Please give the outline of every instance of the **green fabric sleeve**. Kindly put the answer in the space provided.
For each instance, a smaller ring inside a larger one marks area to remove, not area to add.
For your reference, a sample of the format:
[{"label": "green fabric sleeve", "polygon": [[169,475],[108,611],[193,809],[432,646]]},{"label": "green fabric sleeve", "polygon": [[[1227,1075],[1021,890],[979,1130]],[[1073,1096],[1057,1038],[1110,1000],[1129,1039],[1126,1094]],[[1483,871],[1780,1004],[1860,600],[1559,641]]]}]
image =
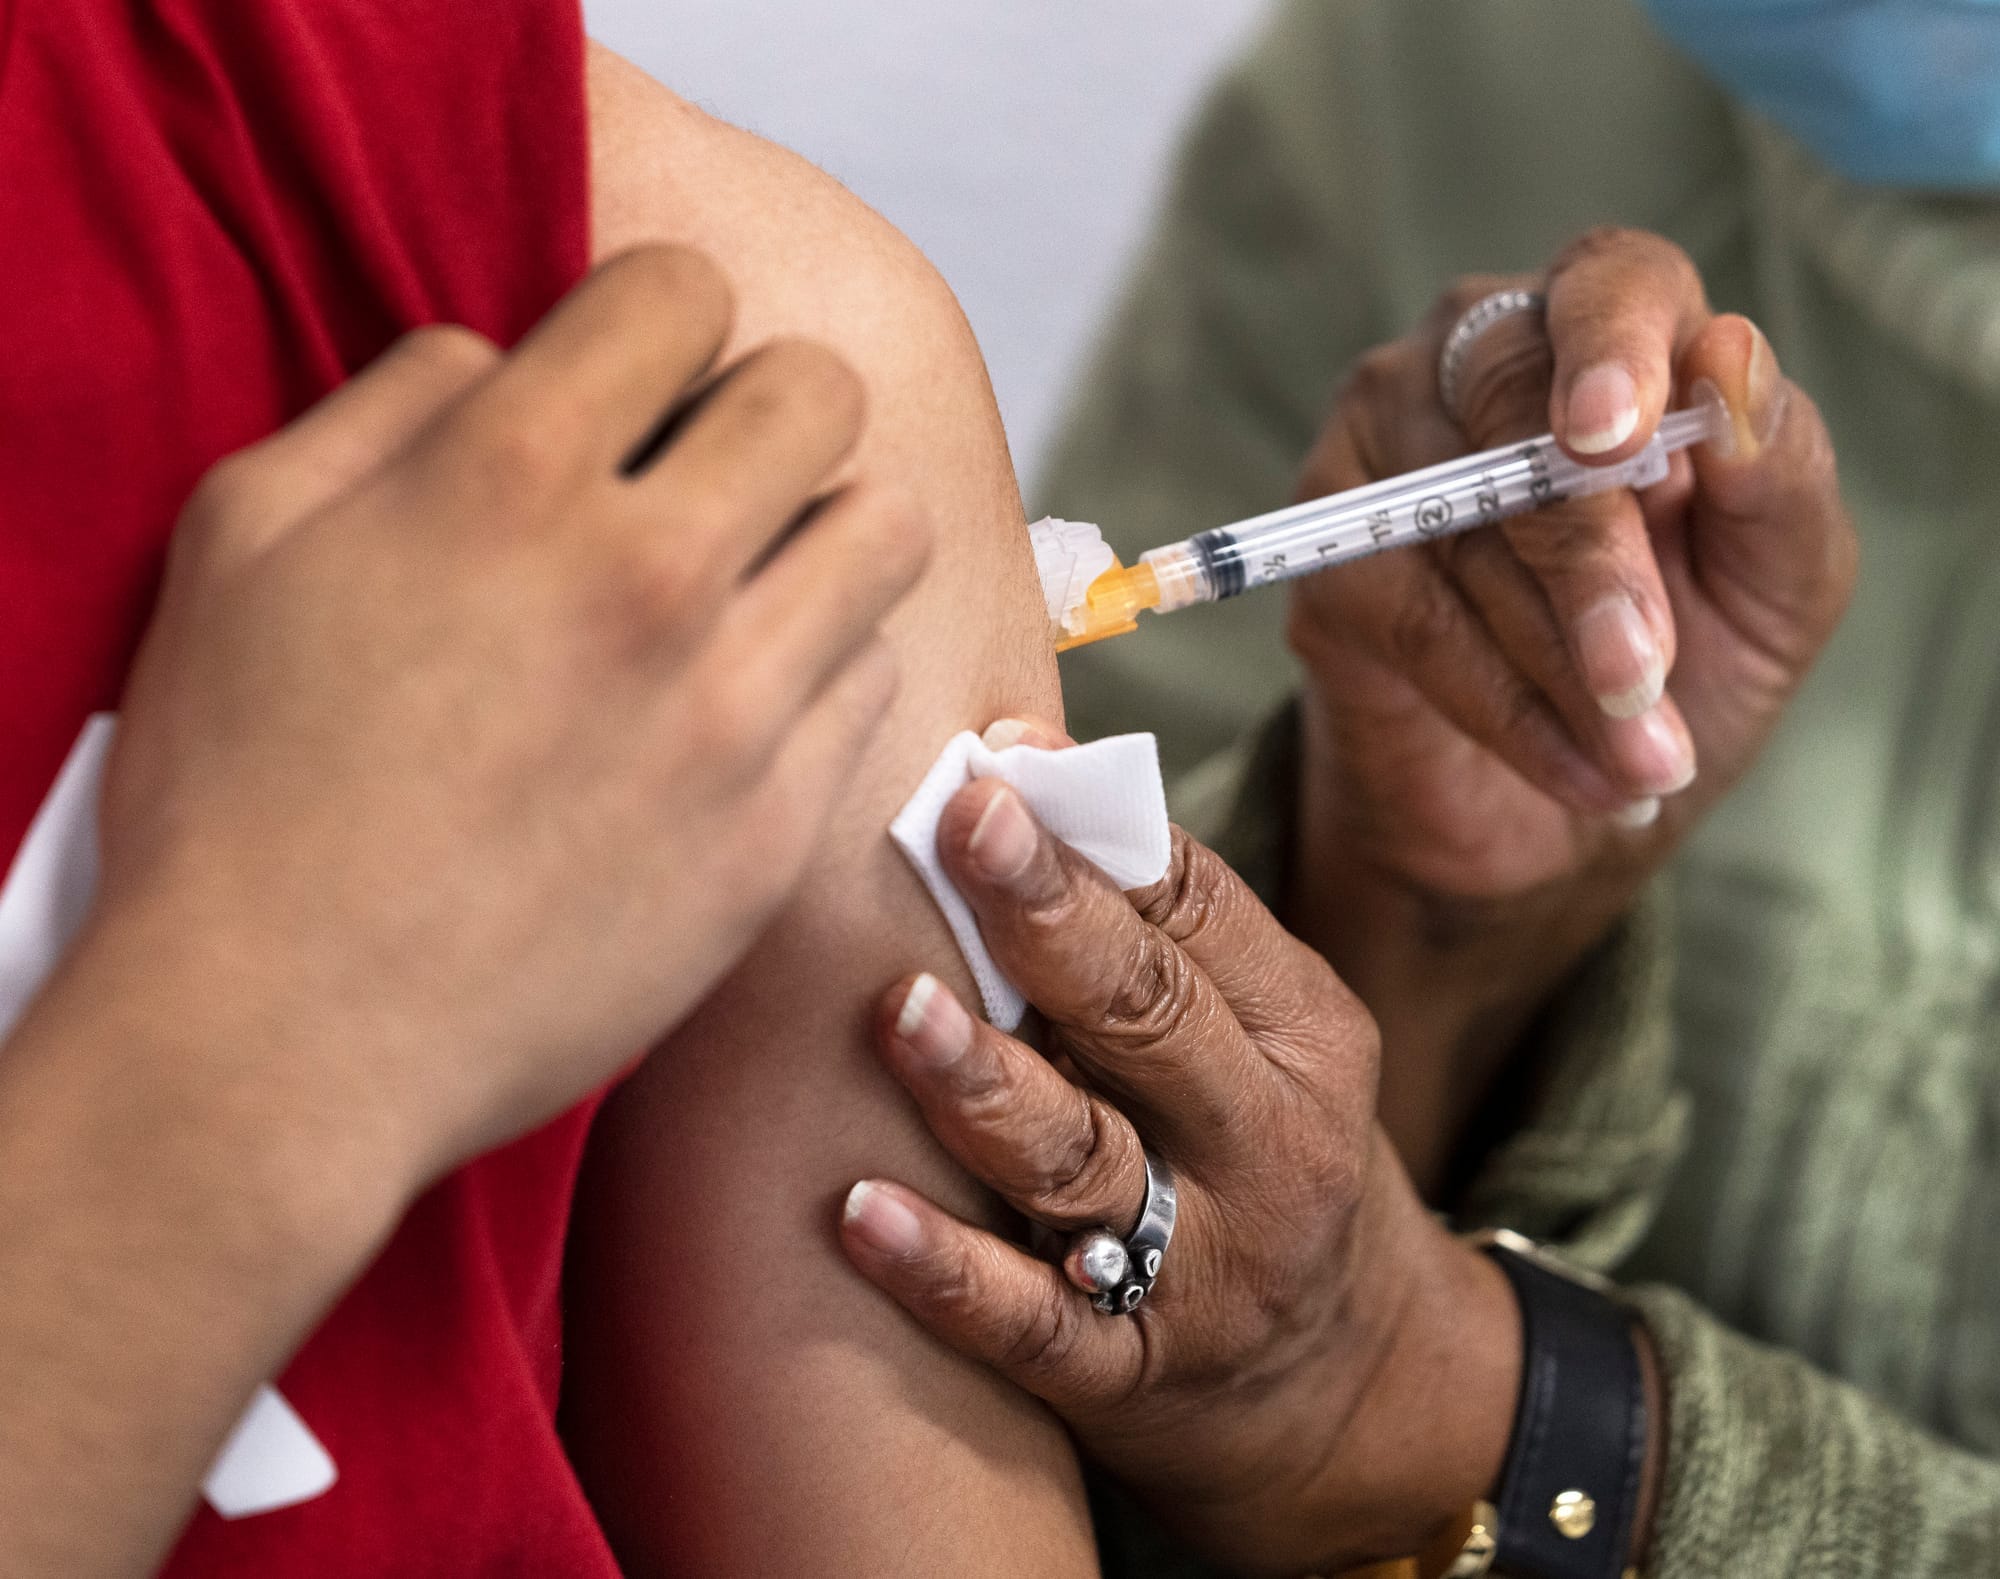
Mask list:
[{"label": "green fabric sleeve", "polygon": [[1669,893],[1664,883],[1649,893],[1580,966],[1536,1025],[1519,1058],[1528,1080],[1528,1099],[1519,1124],[1484,1160],[1457,1205],[1456,1218],[1462,1228],[1505,1226],[1528,1235],[1578,1266],[1609,1273],[1634,1249],[1654,1219],[1686,1137],[1688,1097],[1673,1084],[1671,992],[1673,956]]},{"label": "green fabric sleeve", "polygon": [[[1581,966],[1535,1027],[1522,1057],[1524,1104],[1518,1123],[1483,1162],[1457,1206],[1464,1227],[1508,1226],[1546,1244],[1577,1264],[1607,1271],[1630,1252],[1651,1222],[1681,1147],[1688,1100],[1672,1084],[1671,938],[1664,887],[1647,898]],[[1281,910],[1297,777],[1297,709],[1288,703],[1242,744],[1220,753],[1175,786],[1169,797],[1178,821],[1217,850],[1272,908]]]},{"label": "green fabric sleeve", "polygon": [[1648,1287],[1634,1296],[1660,1351],[1669,1392],[1667,1475],[1648,1572],[1652,1579],[1963,1579],[2000,1573],[2000,1464],[1968,1454],[1915,1427],[1876,1399],[1813,1368],[1798,1356],[1758,1344],[1731,1331],[1676,1290]]},{"label": "green fabric sleeve", "polygon": [[[1667,1475],[1647,1572],[1653,1579],[1943,1579],[2000,1572],[2000,1466],[1961,1451],[1914,1427],[1886,1406],[1791,1354],[1744,1339],[1675,1289],[1646,1287],[1632,1295],[1657,1343],[1669,1399]],[[1682,1144],[1688,1100],[1672,1083],[1670,894],[1662,884],[1581,967],[1537,1026],[1525,1058],[1535,1072],[1520,1122],[1475,1174],[1457,1215],[1464,1227],[1509,1226],[1548,1245],[1577,1265],[1612,1271],[1649,1225]],[[1296,710],[1288,704],[1245,740],[1177,783],[1170,797],[1178,820],[1229,860],[1269,904],[1281,901],[1298,763]],[[1205,1575],[1114,1493],[1099,1490],[1107,1575]]]}]

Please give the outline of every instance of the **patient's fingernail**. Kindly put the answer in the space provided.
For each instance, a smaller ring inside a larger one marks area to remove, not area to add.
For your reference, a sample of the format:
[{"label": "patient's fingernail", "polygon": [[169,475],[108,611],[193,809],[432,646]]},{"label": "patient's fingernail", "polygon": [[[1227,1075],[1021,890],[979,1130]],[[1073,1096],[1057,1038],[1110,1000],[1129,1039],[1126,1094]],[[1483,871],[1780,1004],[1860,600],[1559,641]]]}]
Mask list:
[{"label": "patient's fingernail", "polygon": [[1661,709],[1655,708],[1636,721],[1642,735],[1643,776],[1646,788],[1658,796],[1672,795],[1686,788],[1696,776],[1696,766],[1691,745],[1669,722]]},{"label": "patient's fingernail", "polygon": [[895,1034],[930,1065],[941,1070],[956,1064],[970,1046],[973,1034],[973,1021],[956,999],[934,976],[926,972],[917,978],[906,995],[895,1022]]},{"label": "patient's fingernail", "polygon": [[1567,444],[1577,454],[1589,455],[1609,452],[1625,442],[1637,427],[1640,415],[1636,383],[1626,368],[1614,363],[1602,363],[1587,370],[1572,384],[1567,405]]},{"label": "patient's fingernail", "polygon": [[1628,830],[1637,831],[1648,828],[1657,822],[1661,811],[1661,800],[1656,797],[1648,797],[1633,802],[1614,814],[1613,820],[1620,826]]},{"label": "patient's fingernail", "polygon": [[988,749],[998,752],[1029,740],[1038,733],[1029,724],[1017,719],[1002,719],[989,726],[982,735],[982,742]]},{"label": "patient's fingernail", "polygon": [[1619,594],[1600,601],[1579,618],[1576,631],[1579,660],[1586,681],[1602,710],[1612,718],[1626,719],[1640,717],[1658,704],[1663,693],[1666,671],[1664,657],[1651,628],[1631,596]]},{"label": "patient's fingernail", "polygon": [[1000,886],[1009,886],[1026,872],[1036,852],[1039,835],[1019,797],[1010,788],[1002,788],[992,796],[974,827],[968,843],[968,852],[983,874]]},{"label": "patient's fingernail", "polygon": [[860,1181],[847,1194],[842,1219],[854,1234],[873,1248],[886,1255],[905,1257],[915,1254],[922,1245],[922,1226],[916,1214],[891,1192],[871,1181]]}]

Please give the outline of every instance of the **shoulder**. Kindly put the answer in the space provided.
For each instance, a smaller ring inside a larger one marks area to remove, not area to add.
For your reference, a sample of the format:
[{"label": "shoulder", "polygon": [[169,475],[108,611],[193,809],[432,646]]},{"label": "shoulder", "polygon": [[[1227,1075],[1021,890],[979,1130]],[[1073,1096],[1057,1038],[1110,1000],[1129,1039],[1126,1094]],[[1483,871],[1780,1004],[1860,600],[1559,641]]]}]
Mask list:
[{"label": "shoulder", "polygon": [[771,291],[803,310],[806,296],[829,290],[850,295],[840,305],[855,308],[851,293],[872,284],[894,293],[877,304],[885,313],[928,304],[956,316],[956,307],[926,259],[903,235],[834,179],[790,151],[709,115],[610,49],[591,40],[584,60],[590,135],[593,256],[600,258],[644,241],[677,240],[705,248],[751,291]]}]

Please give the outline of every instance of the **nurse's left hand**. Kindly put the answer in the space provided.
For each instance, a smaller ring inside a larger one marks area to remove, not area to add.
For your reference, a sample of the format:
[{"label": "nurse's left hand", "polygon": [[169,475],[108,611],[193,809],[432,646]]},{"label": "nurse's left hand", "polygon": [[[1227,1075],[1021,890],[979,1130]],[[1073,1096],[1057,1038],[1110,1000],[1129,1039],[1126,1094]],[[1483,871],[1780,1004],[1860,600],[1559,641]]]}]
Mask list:
[{"label": "nurse's left hand", "polygon": [[841,1223],[854,1264],[947,1345],[985,1362],[1056,1409],[1089,1452],[1195,1542],[1226,1562],[1262,1570],[1333,1568],[1416,1552],[1493,1484],[1504,1454],[1518,1387],[1520,1320],[1501,1272],[1425,1212],[1374,1119],[1378,1043],[1371,1019],[1320,958],[1289,935],[1217,856],[1176,829],[1170,871],[1157,886],[1127,894],[1042,830],[1011,788],[986,780],[960,791],[941,822],[938,847],[1001,968],[1047,1019],[1048,1057],[973,1018],[932,976],[898,984],[880,1010],[883,1055],[952,1155],[1031,1221],[1064,1235],[1103,1224],[1129,1235],[1145,1192],[1144,1146],[1178,1176],[1178,1220],[1154,1288],[1131,1315],[1101,1314],[1059,1268],[885,1180],[856,1185]]}]

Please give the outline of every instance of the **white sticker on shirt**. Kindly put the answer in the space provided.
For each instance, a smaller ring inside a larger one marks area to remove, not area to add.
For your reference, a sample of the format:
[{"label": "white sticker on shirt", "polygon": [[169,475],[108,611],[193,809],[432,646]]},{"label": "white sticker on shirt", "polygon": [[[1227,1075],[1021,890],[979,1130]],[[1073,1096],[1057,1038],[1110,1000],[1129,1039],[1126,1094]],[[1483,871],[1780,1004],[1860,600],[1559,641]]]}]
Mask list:
[{"label": "white sticker on shirt", "polygon": [[297,1504],[318,1497],[333,1485],[338,1475],[330,1455],[293,1408],[273,1387],[262,1385],[202,1482],[203,1494],[218,1514],[229,1520]]},{"label": "white sticker on shirt", "polygon": [[[90,717],[31,826],[0,889],[0,1040],[9,1033],[82,924],[96,886],[98,873],[97,815],[104,767],[115,729],[115,715],[101,714]],[[219,1515],[234,1519],[297,1504],[324,1494],[338,1476],[330,1455],[290,1404],[270,1386],[261,1386],[203,1482],[203,1494]]]}]

